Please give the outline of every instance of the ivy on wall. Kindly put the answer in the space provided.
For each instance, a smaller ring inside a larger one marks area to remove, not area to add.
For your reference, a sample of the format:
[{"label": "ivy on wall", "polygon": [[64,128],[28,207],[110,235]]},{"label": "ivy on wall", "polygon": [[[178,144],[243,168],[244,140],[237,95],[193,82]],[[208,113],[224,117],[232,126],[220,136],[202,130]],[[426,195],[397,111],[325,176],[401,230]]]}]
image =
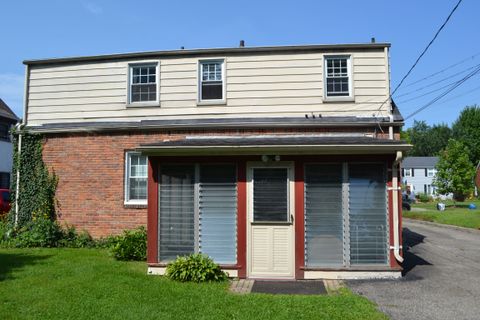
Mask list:
[{"label": "ivy on wall", "polygon": [[[43,161],[42,154],[42,144],[44,140],[43,136],[39,134],[31,133],[26,130],[13,132],[13,143],[14,147],[13,164],[13,175],[11,181],[11,191],[12,207],[9,214],[9,220],[14,226],[16,218],[16,212],[15,203],[17,187],[17,172],[20,172],[18,207],[18,214],[17,227],[20,228],[26,225],[36,217],[41,217],[53,220],[56,218],[55,211],[55,194],[58,180],[54,173],[49,173],[48,169]],[[20,155],[18,152],[19,133],[22,135]]]}]

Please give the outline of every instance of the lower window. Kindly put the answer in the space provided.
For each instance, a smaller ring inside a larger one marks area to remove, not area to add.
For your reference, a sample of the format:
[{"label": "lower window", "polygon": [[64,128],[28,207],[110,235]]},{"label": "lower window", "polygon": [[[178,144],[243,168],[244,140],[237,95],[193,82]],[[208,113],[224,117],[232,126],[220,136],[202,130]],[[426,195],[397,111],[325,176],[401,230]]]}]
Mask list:
[{"label": "lower window", "polygon": [[348,267],[358,265],[386,265],[388,261],[388,234],[385,168],[383,164],[371,163],[338,163],[334,164],[317,164],[307,165],[305,169],[305,262],[308,267]]},{"label": "lower window", "polygon": [[126,161],[125,172],[125,204],[147,204],[147,157],[136,152],[127,152],[125,160]]},{"label": "lower window", "polygon": [[195,253],[203,253],[209,256],[216,262],[222,264],[236,264],[236,236],[237,202],[236,165],[227,164],[205,165],[187,164],[189,165],[161,165],[160,170],[159,203],[159,256],[161,262],[169,262],[179,256]]}]

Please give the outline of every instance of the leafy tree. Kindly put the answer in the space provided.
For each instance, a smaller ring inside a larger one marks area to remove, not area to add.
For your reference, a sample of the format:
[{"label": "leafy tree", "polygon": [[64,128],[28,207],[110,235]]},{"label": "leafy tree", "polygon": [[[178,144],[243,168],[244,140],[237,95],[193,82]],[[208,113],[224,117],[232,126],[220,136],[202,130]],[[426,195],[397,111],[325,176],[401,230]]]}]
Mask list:
[{"label": "leafy tree", "polygon": [[445,148],[449,140],[452,136],[451,130],[447,124],[438,124],[431,127],[424,121],[415,121],[412,127],[406,130],[402,136],[402,138],[413,145],[413,147],[408,154],[408,156],[436,156]]},{"label": "leafy tree", "polygon": [[453,138],[460,141],[464,142],[468,149],[468,153],[470,161],[474,164],[477,164],[480,159],[480,106],[475,105],[473,106],[468,106],[463,109],[458,118],[453,124],[452,128],[453,132]]},{"label": "leafy tree", "polygon": [[450,139],[446,148],[441,154],[438,162],[436,168],[438,172],[435,177],[433,183],[436,187],[439,194],[446,194],[453,193],[454,199],[458,201],[464,201],[467,196],[473,191],[474,187],[473,179],[475,174],[475,169],[469,159],[467,147],[460,141]]}]

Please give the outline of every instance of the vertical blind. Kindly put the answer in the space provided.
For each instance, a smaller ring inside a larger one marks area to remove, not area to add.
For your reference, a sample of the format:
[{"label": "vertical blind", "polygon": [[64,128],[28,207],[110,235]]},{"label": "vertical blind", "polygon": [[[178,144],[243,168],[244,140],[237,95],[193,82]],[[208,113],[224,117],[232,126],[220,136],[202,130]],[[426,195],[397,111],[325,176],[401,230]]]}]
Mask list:
[{"label": "vertical blind", "polygon": [[387,215],[385,167],[381,164],[349,164],[349,214],[350,236],[350,262],[352,265],[365,264],[387,264]]},{"label": "vertical blind", "polygon": [[342,164],[322,164],[318,165],[306,165],[305,170],[305,258],[306,265],[311,267],[326,266],[342,266],[344,262],[343,250],[344,246],[343,216],[342,195]]},{"label": "vertical blind", "polygon": [[237,204],[236,169],[234,165],[202,165],[200,169],[199,198],[199,251],[206,254],[212,258],[215,262],[223,264],[234,264],[236,261],[236,220]]},{"label": "vertical blind", "polygon": [[199,252],[209,255],[215,262],[223,264],[236,264],[236,227],[237,205],[236,167],[232,165],[162,165],[160,169],[159,208],[159,255],[161,263],[173,260],[178,256]]},{"label": "vertical blind", "polygon": [[160,261],[165,262],[173,260],[178,256],[193,253],[195,249],[195,242],[194,231],[195,227],[194,196],[194,189],[195,167],[192,165],[163,165],[160,169],[159,210],[159,251]]},{"label": "vertical blind", "polygon": [[336,164],[315,164],[305,166],[305,262],[308,267],[334,267],[375,264],[380,266],[388,263],[388,241],[387,208],[385,166],[381,163],[349,163],[347,172],[343,172],[343,166],[340,162]]},{"label": "vertical blind", "polygon": [[253,197],[254,201],[253,206],[254,221],[288,221],[288,169],[284,168],[255,168],[253,171]]}]

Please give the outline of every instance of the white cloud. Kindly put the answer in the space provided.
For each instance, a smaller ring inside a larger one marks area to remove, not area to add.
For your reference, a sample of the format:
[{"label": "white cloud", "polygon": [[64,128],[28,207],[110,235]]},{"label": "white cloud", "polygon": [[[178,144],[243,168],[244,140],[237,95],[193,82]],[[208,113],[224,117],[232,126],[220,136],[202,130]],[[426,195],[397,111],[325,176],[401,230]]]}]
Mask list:
[{"label": "white cloud", "polygon": [[103,8],[96,4],[89,2],[85,2],[87,3],[83,3],[83,7],[89,12],[94,15],[99,15],[103,13]]},{"label": "white cloud", "polygon": [[3,74],[0,74],[0,98],[18,115],[16,116],[22,117],[23,104],[24,84],[24,75],[16,74],[7,73]]}]

